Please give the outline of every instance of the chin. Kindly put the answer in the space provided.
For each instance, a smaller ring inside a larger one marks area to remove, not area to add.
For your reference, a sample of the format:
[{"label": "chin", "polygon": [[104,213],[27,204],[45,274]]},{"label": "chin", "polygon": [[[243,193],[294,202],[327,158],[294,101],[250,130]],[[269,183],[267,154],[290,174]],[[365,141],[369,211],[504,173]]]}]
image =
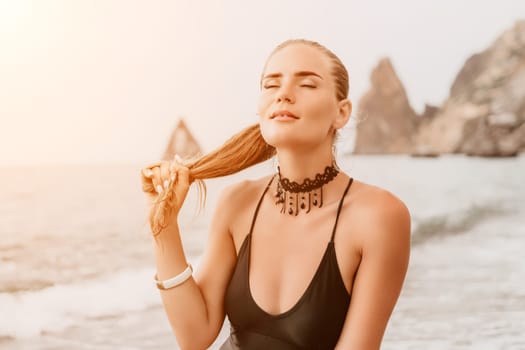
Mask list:
[{"label": "chin", "polygon": [[282,128],[278,128],[261,125],[261,134],[266,142],[270,145],[276,148],[280,147],[287,146],[291,143],[292,144],[297,142],[297,130],[285,130]]},{"label": "chin", "polygon": [[276,125],[264,123],[260,123],[261,135],[268,144],[276,148],[303,148],[305,147],[310,148],[323,142],[325,135],[320,134],[318,130],[316,131],[309,129],[292,127],[292,124],[282,125]]},{"label": "chin", "polygon": [[297,133],[291,134],[279,133],[281,134],[274,134],[266,136],[264,134],[263,137],[267,143],[277,149],[294,148],[301,148],[305,146],[308,146],[312,144],[312,140],[305,139],[304,137],[298,137]]}]

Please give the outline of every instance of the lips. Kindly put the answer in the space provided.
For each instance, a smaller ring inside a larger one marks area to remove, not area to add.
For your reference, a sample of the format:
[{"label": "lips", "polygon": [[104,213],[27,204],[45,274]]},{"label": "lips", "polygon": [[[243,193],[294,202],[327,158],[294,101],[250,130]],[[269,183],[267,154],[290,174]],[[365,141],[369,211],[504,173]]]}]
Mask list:
[{"label": "lips", "polygon": [[292,118],[295,119],[299,119],[299,117],[298,117],[289,111],[285,110],[279,110],[274,112],[273,112],[270,117],[270,119],[276,119],[274,118],[283,119],[288,119]]}]

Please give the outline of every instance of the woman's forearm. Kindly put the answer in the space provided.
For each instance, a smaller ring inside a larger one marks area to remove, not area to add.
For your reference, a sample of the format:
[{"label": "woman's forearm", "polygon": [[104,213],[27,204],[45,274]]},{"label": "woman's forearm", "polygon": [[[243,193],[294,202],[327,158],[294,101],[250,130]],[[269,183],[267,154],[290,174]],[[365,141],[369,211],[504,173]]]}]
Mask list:
[{"label": "woman's forearm", "polygon": [[[212,337],[209,322],[208,313],[205,300],[198,285],[192,276],[183,283],[173,288],[166,290],[160,290],[162,300],[168,319],[177,339],[179,346],[183,349],[202,349],[208,347]],[[171,278],[179,274],[187,268],[187,261],[183,249],[179,231],[178,224],[175,222],[167,227],[155,238],[153,243],[157,269],[157,279],[162,280]]]}]

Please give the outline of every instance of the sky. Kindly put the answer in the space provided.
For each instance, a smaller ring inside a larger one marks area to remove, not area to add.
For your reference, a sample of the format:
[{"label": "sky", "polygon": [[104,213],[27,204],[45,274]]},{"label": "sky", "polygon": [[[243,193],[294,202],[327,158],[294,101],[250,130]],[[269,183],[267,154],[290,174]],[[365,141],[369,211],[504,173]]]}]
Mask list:
[{"label": "sky", "polygon": [[236,0],[213,1],[55,0],[0,0],[0,166],[11,165],[110,163],[137,163],[157,161],[162,154],[177,120],[182,117],[205,151],[210,151],[242,128],[257,122],[256,113],[260,74],[268,54],[278,43],[291,38],[304,38],[320,42],[338,55],[346,66],[350,76],[350,99],[356,107],[360,97],[369,87],[370,72],[382,57],[390,58],[416,112],[422,112],[425,103],[439,105],[445,100],[455,76],[470,56],[485,49],[518,19],[525,19],[525,1],[515,0],[482,1],[478,0],[401,0],[293,1],[269,0],[255,2]]}]

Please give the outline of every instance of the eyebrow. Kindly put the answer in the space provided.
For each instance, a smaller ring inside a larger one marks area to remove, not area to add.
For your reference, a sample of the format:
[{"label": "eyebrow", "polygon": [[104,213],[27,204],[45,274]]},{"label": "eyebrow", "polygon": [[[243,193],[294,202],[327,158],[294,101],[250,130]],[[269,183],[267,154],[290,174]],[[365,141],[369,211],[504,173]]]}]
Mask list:
[{"label": "eyebrow", "polygon": [[[310,71],[299,71],[293,74],[296,77],[312,76],[312,75],[317,77],[321,79],[323,79],[320,75],[314,72]],[[272,74],[268,74],[263,77],[262,80],[270,78],[277,78],[282,77],[282,73],[270,73]]]}]

